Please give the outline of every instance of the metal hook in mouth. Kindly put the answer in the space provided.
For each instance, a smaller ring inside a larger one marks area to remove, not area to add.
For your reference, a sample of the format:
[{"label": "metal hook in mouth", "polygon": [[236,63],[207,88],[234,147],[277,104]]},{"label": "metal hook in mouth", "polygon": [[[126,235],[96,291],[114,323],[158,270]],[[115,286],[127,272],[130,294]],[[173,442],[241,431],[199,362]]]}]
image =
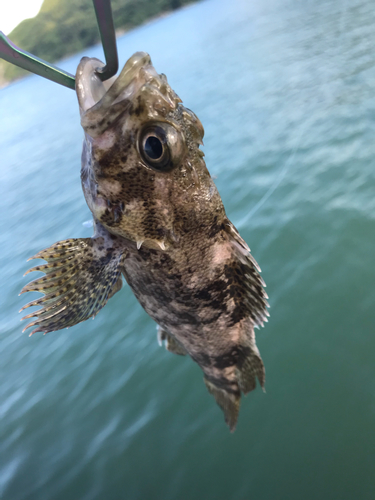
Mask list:
[{"label": "metal hook in mouth", "polygon": [[110,0],[93,0],[94,7],[98,26],[102,42],[103,49],[105,57],[106,64],[103,68],[98,68],[96,71],[101,81],[106,81],[117,73],[119,65],[115,31]]},{"label": "metal hook in mouth", "polygon": [[[41,59],[17,47],[5,34],[0,31],[0,57],[12,64],[74,90],[75,88],[75,76],[61,69],[56,66]],[[94,7],[106,62],[106,66],[97,69],[97,74],[101,81],[107,80],[116,74],[118,69],[118,57],[115,32],[110,0],[93,0]]]}]

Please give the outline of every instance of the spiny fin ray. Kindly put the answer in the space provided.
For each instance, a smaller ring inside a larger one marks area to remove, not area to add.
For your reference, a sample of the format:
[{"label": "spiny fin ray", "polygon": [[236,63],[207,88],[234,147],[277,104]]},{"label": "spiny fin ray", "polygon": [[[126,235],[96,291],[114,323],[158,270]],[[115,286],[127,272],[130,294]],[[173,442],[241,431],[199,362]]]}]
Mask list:
[{"label": "spiny fin ray", "polygon": [[255,259],[250,253],[250,249],[246,243],[242,238],[233,224],[227,218],[224,224],[224,229],[228,239],[231,244],[234,254],[240,262],[244,265],[246,270],[245,275],[246,281],[242,284],[245,287],[247,296],[244,301],[248,309],[250,318],[252,318],[254,326],[263,326],[263,323],[266,322],[269,315],[266,310],[269,306],[267,300],[268,296],[263,289],[266,285],[260,275],[261,270]]},{"label": "spiny fin ray", "polygon": [[22,289],[21,293],[32,291],[42,292],[44,296],[29,303],[22,307],[22,310],[32,306],[42,306],[39,310],[27,315],[23,319],[36,318],[33,322],[29,323],[24,330],[32,327],[36,327],[30,335],[39,331],[45,333],[58,330],[72,326],[96,315],[107,302],[109,298],[122,287],[121,270],[122,261],[125,256],[123,251],[120,247],[116,247],[110,238],[97,237],[93,238],[72,239],[61,241],[38,253],[31,258],[40,258],[46,260],[47,264],[35,267],[30,270],[42,271],[46,275],[31,282]]}]

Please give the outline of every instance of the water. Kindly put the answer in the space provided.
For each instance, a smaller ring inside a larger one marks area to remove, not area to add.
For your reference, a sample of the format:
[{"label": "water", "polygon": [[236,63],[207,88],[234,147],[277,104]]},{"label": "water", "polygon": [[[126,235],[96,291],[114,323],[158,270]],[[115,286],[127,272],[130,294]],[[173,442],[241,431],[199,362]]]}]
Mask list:
[{"label": "water", "polygon": [[[206,128],[205,155],[230,217],[238,227],[261,266],[271,302],[271,322],[256,336],[267,370],[266,395],[259,389],[244,399],[236,432],[231,436],[212,397],[206,391],[199,368],[190,360],[174,356],[157,345],[155,324],[141,309],[127,286],[115,296],[94,320],[48,336],[22,334],[17,310],[31,298],[17,295],[28,279],[21,276],[29,267],[26,258],[60,239],[90,236],[92,229],[82,225],[90,216],[80,188],[79,173],[82,134],[74,92],[33,76],[0,91],[0,145],[1,151],[0,244],[1,272],[0,497],[4,499],[155,499],[256,500],[374,499],[375,489],[374,462],[375,370],[374,241],[375,219],[375,12],[371,1],[361,0],[231,2],[209,0],[187,8],[128,33],[118,41],[122,63],[136,50],[148,50],[158,71],[164,72],[186,105],[197,113]],[[81,54],[60,63],[66,70],[74,72]],[[102,57],[101,47],[94,47],[83,54]]]}]

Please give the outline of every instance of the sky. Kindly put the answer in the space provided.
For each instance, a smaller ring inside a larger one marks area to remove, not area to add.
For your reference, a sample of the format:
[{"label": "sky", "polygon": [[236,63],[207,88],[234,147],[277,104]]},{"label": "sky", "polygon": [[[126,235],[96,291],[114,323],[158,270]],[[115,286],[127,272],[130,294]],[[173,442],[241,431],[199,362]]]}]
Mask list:
[{"label": "sky", "polygon": [[43,2],[43,0],[17,0],[5,1],[5,0],[1,2],[0,11],[0,31],[3,31],[5,35],[8,35],[22,20],[33,17],[38,13]]}]

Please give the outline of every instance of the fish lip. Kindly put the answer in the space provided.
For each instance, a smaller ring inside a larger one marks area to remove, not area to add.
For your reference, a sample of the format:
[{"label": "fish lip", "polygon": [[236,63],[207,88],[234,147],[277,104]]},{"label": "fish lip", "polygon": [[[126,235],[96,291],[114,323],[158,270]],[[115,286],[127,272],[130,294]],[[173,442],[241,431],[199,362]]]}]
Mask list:
[{"label": "fish lip", "polygon": [[113,77],[105,82],[102,82],[96,72],[97,69],[106,66],[103,62],[98,59],[94,58],[83,57],[78,66],[76,74],[76,90],[81,114],[96,104],[103,96],[113,82]]},{"label": "fish lip", "polygon": [[[104,82],[102,82],[96,72],[97,68],[103,67],[104,63],[95,58],[83,57],[77,69],[76,78],[76,89],[79,105],[81,117],[81,124],[87,133],[94,137],[100,135],[110,122],[117,117],[119,113],[124,111],[136,89],[144,83],[144,77],[145,71],[156,73],[152,65],[150,56],[144,52],[137,52],[128,60],[119,75],[112,78]],[[125,106],[112,106],[122,102]],[[110,120],[102,120],[110,114]]]}]

